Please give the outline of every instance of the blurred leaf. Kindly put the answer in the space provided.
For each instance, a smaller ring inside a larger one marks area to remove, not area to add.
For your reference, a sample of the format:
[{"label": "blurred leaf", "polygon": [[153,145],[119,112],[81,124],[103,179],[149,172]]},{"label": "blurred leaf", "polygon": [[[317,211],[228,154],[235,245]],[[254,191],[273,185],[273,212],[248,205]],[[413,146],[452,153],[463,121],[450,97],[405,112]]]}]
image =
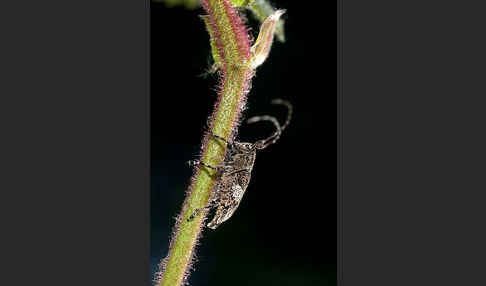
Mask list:
[{"label": "blurred leaf", "polygon": [[230,3],[235,7],[246,7],[255,1],[253,0],[229,0]]},{"label": "blurred leaf", "polygon": [[[275,12],[274,8],[270,5],[268,1],[264,0],[251,0],[248,8],[251,12],[253,17],[262,23],[272,14]],[[280,19],[276,26],[275,32],[277,39],[281,42],[285,42],[284,25],[284,20]]]}]

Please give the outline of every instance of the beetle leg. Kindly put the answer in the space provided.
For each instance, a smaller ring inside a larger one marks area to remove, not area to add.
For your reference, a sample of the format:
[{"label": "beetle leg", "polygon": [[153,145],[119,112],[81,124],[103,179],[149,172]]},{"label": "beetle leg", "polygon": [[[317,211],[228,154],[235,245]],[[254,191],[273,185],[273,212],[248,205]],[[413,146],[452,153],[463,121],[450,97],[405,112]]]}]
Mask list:
[{"label": "beetle leg", "polygon": [[216,139],[222,140],[223,141],[227,144],[229,144],[229,142],[224,138],[216,135],[212,133],[210,133],[210,137],[211,136]]},{"label": "beetle leg", "polygon": [[201,161],[197,160],[191,160],[186,163],[190,166],[195,166],[200,164],[208,168],[215,170],[219,170],[219,168],[218,167],[214,167],[207,164]]},{"label": "beetle leg", "polygon": [[224,138],[216,135],[212,133],[210,133],[210,136],[214,138],[214,139],[218,139],[225,142],[229,148],[232,148],[233,144],[229,142]]},{"label": "beetle leg", "polygon": [[252,172],[251,171],[251,169],[247,168],[242,168],[244,169],[240,169],[229,172],[228,175],[231,175],[232,174],[241,172],[246,171],[248,173]]},{"label": "beetle leg", "polygon": [[211,201],[207,206],[200,208],[196,208],[192,215],[187,219],[188,222],[193,220],[195,216],[199,213],[200,210],[205,209],[209,210],[210,209],[214,206],[214,201]]}]

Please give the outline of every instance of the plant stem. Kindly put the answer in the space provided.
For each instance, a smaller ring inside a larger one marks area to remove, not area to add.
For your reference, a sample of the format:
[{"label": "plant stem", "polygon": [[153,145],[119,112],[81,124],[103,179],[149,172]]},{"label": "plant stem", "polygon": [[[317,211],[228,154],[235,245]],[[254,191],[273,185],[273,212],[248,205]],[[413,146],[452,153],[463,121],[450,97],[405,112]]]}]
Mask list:
[{"label": "plant stem", "polygon": [[[235,10],[227,0],[201,0],[202,5],[208,14],[204,19],[211,37],[211,45],[218,61],[221,77],[221,87],[213,113],[209,119],[209,132],[231,141],[236,137],[241,112],[246,102],[246,96],[249,90],[249,86],[253,71],[248,62],[250,55],[250,45],[246,28]],[[165,286],[183,285],[187,279],[194,255],[196,245],[204,225],[206,211],[201,211],[192,221],[187,221],[197,208],[202,208],[206,206],[215,182],[214,170],[197,167],[187,192],[183,207],[178,217],[170,244],[168,256],[162,261],[159,274],[156,281],[156,285]],[[205,134],[203,139],[201,157],[202,161],[212,166],[219,166],[223,161],[226,146],[223,142],[219,142]]]}]

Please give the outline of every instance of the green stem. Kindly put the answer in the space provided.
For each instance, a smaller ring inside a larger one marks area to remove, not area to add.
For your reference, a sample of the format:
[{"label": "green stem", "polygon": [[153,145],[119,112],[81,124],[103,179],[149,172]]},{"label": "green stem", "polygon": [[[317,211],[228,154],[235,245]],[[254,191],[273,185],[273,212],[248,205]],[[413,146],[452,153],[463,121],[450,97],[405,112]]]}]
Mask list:
[{"label": "green stem", "polygon": [[[217,52],[220,62],[220,68],[222,80],[220,93],[213,113],[209,121],[209,132],[224,138],[229,141],[235,138],[239,122],[241,112],[246,102],[246,97],[249,87],[249,82],[253,72],[248,63],[250,52],[248,37],[246,30],[236,11],[231,6],[227,0],[202,0],[201,2],[208,14],[204,19],[211,37],[213,52]],[[162,261],[160,273],[155,285],[166,286],[182,285],[186,282],[194,255],[196,245],[205,222],[206,211],[201,211],[193,220],[187,221],[197,208],[202,208],[206,206],[215,182],[214,170],[196,167],[196,171],[186,197],[182,210],[177,219],[174,234],[171,240],[168,256]],[[220,165],[223,161],[226,146],[206,134],[203,139],[201,160],[207,164],[214,166]]]},{"label": "green stem", "polygon": [[[213,113],[209,119],[209,132],[232,142],[236,137],[242,111],[246,103],[246,96],[249,91],[250,81],[256,67],[263,63],[269,53],[276,27],[283,10],[274,11],[263,21],[256,43],[250,48],[249,36],[245,27],[237,12],[231,5],[229,0],[201,0],[201,4],[208,14],[202,17],[209,33],[213,57],[221,76],[221,88]],[[162,261],[155,285],[160,286],[175,286],[185,284],[191,268],[195,250],[201,232],[204,227],[207,212],[204,208],[207,204],[216,181],[214,169],[197,167],[189,188],[181,211],[178,217],[170,243],[168,256]],[[226,146],[223,142],[218,141],[206,133],[203,139],[201,159],[204,163],[213,166],[220,166],[223,162]],[[202,209],[192,220],[188,220],[194,214],[196,209]]]}]

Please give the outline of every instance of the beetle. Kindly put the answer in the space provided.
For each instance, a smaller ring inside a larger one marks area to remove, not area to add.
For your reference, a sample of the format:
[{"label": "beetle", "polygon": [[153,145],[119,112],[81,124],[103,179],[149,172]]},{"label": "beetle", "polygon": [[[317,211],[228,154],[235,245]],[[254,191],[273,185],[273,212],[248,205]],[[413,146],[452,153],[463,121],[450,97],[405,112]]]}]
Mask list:
[{"label": "beetle", "polygon": [[254,143],[242,142],[229,142],[225,139],[211,133],[210,135],[213,139],[225,142],[227,146],[227,150],[222,164],[216,167],[211,166],[199,160],[193,160],[187,163],[192,166],[201,165],[207,168],[216,170],[217,181],[207,206],[203,208],[197,208],[194,212],[188,219],[188,221],[192,220],[198,213],[202,209],[208,209],[216,208],[216,212],[213,218],[206,226],[212,229],[215,229],[232,216],[238,207],[250,181],[251,175],[255,160],[257,150],[261,150],[276,142],[280,138],[282,131],[289,125],[292,114],[293,107],[288,101],[281,99],[275,99],[270,102],[273,104],[286,106],[288,110],[286,122],[281,126],[275,117],[266,115],[253,117],[247,120],[248,124],[264,121],[268,121],[274,124],[276,130],[272,135],[265,139],[259,140]]}]

